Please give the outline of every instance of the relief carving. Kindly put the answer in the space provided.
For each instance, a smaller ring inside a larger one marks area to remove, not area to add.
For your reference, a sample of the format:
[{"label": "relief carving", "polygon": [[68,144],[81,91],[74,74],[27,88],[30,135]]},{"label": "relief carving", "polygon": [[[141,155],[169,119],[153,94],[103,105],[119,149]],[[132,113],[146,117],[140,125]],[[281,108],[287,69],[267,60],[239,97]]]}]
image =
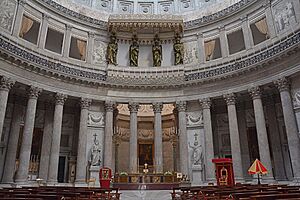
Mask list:
[{"label": "relief carving", "polygon": [[99,127],[104,125],[104,117],[103,113],[93,112],[90,111],[88,114],[88,126],[90,126]]},{"label": "relief carving", "polygon": [[16,1],[12,0],[3,0],[0,4],[0,27],[9,31],[10,32],[12,28],[13,21],[15,13],[16,5]]},{"label": "relief carving", "polygon": [[187,126],[199,126],[203,125],[203,113],[201,112],[193,112],[191,113],[187,113],[186,118],[187,116]]},{"label": "relief carving", "polygon": [[288,2],[284,5],[280,4],[276,9],[274,13],[274,18],[277,31],[278,32],[280,32],[291,26],[295,23],[296,23],[296,18],[293,4],[292,2]]},{"label": "relief carving", "polygon": [[293,102],[294,100],[294,107],[296,108],[300,108],[300,90],[298,91],[294,94]]},{"label": "relief carving", "polygon": [[195,41],[193,42],[189,42],[184,44],[184,64],[188,64],[197,63],[198,61],[198,53],[197,42]]},{"label": "relief carving", "polygon": [[100,41],[95,41],[94,47],[93,58],[95,64],[105,65],[106,63],[106,51],[107,45],[104,43]]}]

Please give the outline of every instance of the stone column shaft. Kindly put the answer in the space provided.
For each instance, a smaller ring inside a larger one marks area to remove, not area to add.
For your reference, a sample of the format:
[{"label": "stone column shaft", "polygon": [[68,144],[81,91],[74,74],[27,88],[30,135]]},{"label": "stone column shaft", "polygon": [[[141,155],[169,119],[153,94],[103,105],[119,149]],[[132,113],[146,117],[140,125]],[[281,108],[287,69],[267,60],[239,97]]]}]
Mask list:
[{"label": "stone column shaft", "polygon": [[188,152],[187,131],[186,122],[186,102],[178,102],[177,101],[176,106],[178,113],[178,117],[179,121],[178,125],[179,131],[179,139],[180,163],[180,170],[184,175],[188,175],[189,174],[188,165],[188,159],[189,161]]},{"label": "stone column shaft", "polygon": [[285,77],[274,82],[277,86],[280,92],[280,96],[282,105],[282,108],[284,119],[289,150],[291,159],[292,167],[294,176],[294,180],[300,180],[300,142],[297,125],[294,113],[292,102],[291,95],[289,91],[289,83],[287,79]]},{"label": "stone column shaft", "polygon": [[138,103],[129,103],[130,117],[130,146],[129,153],[130,153],[129,157],[130,157],[129,161],[130,161],[129,165],[129,169],[131,173],[138,173],[138,164],[137,155],[138,145],[137,147],[138,141],[137,118],[137,114],[139,107]]},{"label": "stone column shaft", "polygon": [[256,128],[257,134],[257,138],[259,150],[260,160],[266,167],[268,171],[268,174],[264,177],[270,179],[274,179],[273,177],[272,164],[270,154],[268,138],[265,120],[264,113],[264,109],[262,103],[261,96],[261,92],[259,87],[254,87],[250,89],[249,90],[249,91],[252,97],[254,110]]},{"label": "stone column shaft", "polygon": [[13,86],[14,85],[14,81],[6,77],[2,76],[0,79],[0,140],[2,137],[2,135],[4,123],[6,111],[7,103],[8,99],[9,91]]},{"label": "stone column shaft", "polygon": [[68,25],[66,25],[66,31],[64,39],[63,52],[62,51],[63,57],[68,57],[69,55],[70,48],[71,38],[71,34],[72,26]]},{"label": "stone column shaft", "polygon": [[76,173],[76,178],[75,182],[79,184],[85,184],[86,178],[86,174],[87,158],[86,151],[87,135],[86,137],[87,131],[88,109],[91,103],[91,99],[82,98],[81,101],[81,111],[80,115],[79,132],[77,154]]},{"label": "stone column shaft", "polygon": [[105,151],[104,156],[104,167],[108,167],[112,169],[114,168],[113,165],[113,142],[112,144],[113,136],[113,113],[115,105],[114,102],[106,102],[105,105],[106,114],[105,119],[105,128],[104,147]]},{"label": "stone column shaft", "polygon": [[35,119],[36,109],[37,103],[37,99],[41,91],[41,89],[32,86],[29,91],[29,96],[27,106],[23,131],[22,143],[21,144],[19,160],[19,167],[16,176],[16,182],[21,183],[27,183],[28,173],[31,151],[32,142],[33,134]]},{"label": "stone column shaft", "polygon": [[51,146],[50,160],[49,164],[48,181],[49,184],[53,184],[57,183],[58,171],[59,156],[60,150],[61,133],[63,116],[63,111],[64,103],[67,97],[67,96],[63,94],[57,93],[55,97],[56,98],[54,114],[53,125],[52,139]]},{"label": "stone column shaft", "polygon": [[227,37],[224,26],[219,28],[220,32],[220,42],[222,57],[225,58],[223,57],[228,57],[229,55],[229,50]]},{"label": "stone column shaft", "polygon": [[46,103],[46,110],[43,132],[43,137],[42,141],[41,154],[39,168],[39,176],[38,176],[41,180],[42,178],[44,183],[45,182],[48,180],[49,158],[50,159],[51,146],[53,127],[53,116],[54,118],[53,110],[53,106],[48,103]]},{"label": "stone column shaft", "polygon": [[236,180],[240,180],[241,181],[245,178],[243,177],[241,153],[240,141],[238,125],[237,115],[235,103],[235,95],[231,93],[231,94],[224,95],[227,105],[228,113],[229,127],[230,135],[231,151],[233,163],[233,167],[235,178]]},{"label": "stone column shaft", "polygon": [[206,169],[205,167],[206,173],[206,177],[207,181],[215,181],[215,168],[213,162],[212,164],[212,160],[214,157],[214,152],[213,139],[213,135],[211,119],[211,113],[210,106],[211,108],[211,103],[210,99],[201,99],[200,102],[202,106],[203,110],[203,119],[205,135],[205,149]]},{"label": "stone column shaft", "polygon": [[41,26],[39,39],[38,46],[39,48],[43,49],[45,45],[47,34],[48,26],[48,22],[49,16],[47,16],[44,12],[43,14],[43,18]]},{"label": "stone column shaft", "polygon": [[163,143],[162,138],[163,140],[162,129],[162,119],[161,112],[163,108],[163,104],[161,103],[155,103],[153,104],[154,116],[154,129],[155,133],[154,138],[155,156],[155,169],[156,173],[163,173]]},{"label": "stone column shaft", "polygon": [[247,17],[243,17],[242,20],[242,30],[244,38],[245,45],[245,49],[247,50],[251,48],[253,47],[251,46],[254,46],[253,38],[251,32],[251,31]]},{"label": "stone column shaft", "polygon": [[15,102],[13,114],[12,125],[10,132],[7,149],[7,153],[6,153],[4,170],[2,180],[3,183],[13,183],[13,181],[15,170],[16,162],[17,148],[16,148],[18,144],[20,130],[20,126],[22,119],[23,110],[23,106],[20,105],[16,103]]},{"label": "stone column shaft", "polygon": [[19,2],[18,0],[18,5],[16,14],[15,19],[13,30],[13,36],[18,37],[19,35],[20,29],[22,25],[22,19],[24,11],[24,6],[25,2],[24,0],[20,0]]}]

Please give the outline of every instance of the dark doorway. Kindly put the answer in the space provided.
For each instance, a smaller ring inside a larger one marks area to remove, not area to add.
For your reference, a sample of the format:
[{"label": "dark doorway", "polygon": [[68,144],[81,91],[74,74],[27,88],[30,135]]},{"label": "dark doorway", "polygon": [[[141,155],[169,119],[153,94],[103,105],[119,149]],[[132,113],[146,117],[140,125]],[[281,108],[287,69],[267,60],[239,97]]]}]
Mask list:
[{"label": "dark doorway", "polygon": [[65,167],[66,157],[62,156],[60,156],[59,159],[58,174],[58,181],[59,183],[63,183],[64,182],[65,174]]},{"label": "dark doorway", "polygon": [[260,159],[259,154],[258,142],[257,135],[256,127],[248,127],[247,130],[248,142],[250,157],[251,162],[253,162],[256,158],[259,159]]}]

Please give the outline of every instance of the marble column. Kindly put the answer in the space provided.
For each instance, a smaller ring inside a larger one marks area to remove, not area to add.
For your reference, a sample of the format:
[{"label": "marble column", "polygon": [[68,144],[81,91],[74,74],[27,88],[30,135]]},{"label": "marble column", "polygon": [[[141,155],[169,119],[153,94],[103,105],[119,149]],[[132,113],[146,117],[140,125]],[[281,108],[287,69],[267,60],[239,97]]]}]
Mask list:
[{"label": "marble column", "polygon": [[39,88],[32,86],[31,86],[29,90],[28,97],[27,110],[26,108],[25,121],[23,131],[22,143],[21,143],[19,159],[19,167],[16,176],[16,182],[22,184],[22,183],[26,184],[28,180],[28,173],[31,151],[34,127],[37,102],[38,97],[42,90]]},{"label": "marble column", "polygon": [[22,25],[23,14],[24,12],[24,7],[26,3],[26,0],[19,0],[18,3],[18,5],[15,18],[13,30],[13,36],[18,37],[19,35],[20,29]]},{"label": "marble column", "polygon": [[93,33],[89,33],[88,38],[87,44],[87,48],[85,49],[87,49],[86,56],[87,54],[86,59],[87,63],[94,64],[92,63],[93,57],[94,46],[95,34]]},{"label": "marble column", "polygon": [[86,182],[86,177],[87,157],[86,151],[87,135],[87,128],[88,112],[91,102],[91,100],[86,98],[82,98],[80,102],[81,109],[80,116],[78,143],[77,153],[76,172],[76,178],[75,183],[78,184],[85,184]]},{"label": "marble column", "polygon": [[224,95],[224,98],[227,104],[228,113],[229,127],[230,136],[231,150],[232,157],[233,163],[233,167],[235,178],[238,181],[243,181],[244,179],[243,175],[243,171],[241,155],[240,139],[239,135],[238,122],[237,118],[236,105],[235,106],[236,101],[235,94],[232,93]]},{"label": "marble column", "polygon": [[280,138],[279,128],[276,115],[276,110],[275,106],[274,97],[269,95],[268,100],[266,106],[266,116],[268,123],[269,137],[272,148],[274,165],[274,176],[276,180],[286,180],[287,176],[286,178],[285,168],[283,160],[284,160],[282,151],[281,136]]},{"label": "marble column", "polygon": [[153,107],[154,115],[154,138],[155,156],[155,169],[156,173],[163,173],[163,143],[162,124],[162,118],[161,113],[163,108],[163,104],[161,103],[154,103],[152,107]]},{"label": "marble column", "polygon": [[178,117],[179,123],[178,121],[179,137],[179,150],[180,168],[180,172],[184,174],[184,175],[188,175],[189,174],[188,167],[189,158],[188,153],[187,131],[186,122],[186,102],[184,101],[179,101],[181,102],[176,102],[176,106],[178,113]]},{"label": "marble column", "polygon": [[112,144],[113,136],[113,115],[115,104],[114,102],[108,102],[105,102],[105,108],[106,112],[105,121],[105,128],[104,147],[104,151],[105,149],[104,158],[104,167],[108,167],[112,169],[114,168],[113,165],[113,142]]},{"label": "marble column", "polygon": [[58,182],[57,180],[58,174],[58,168],[59,158],[60,148],[61,134],[63,115],[63,109],[65,101],[67,97],[67,95],[59,93],[58,92],[55,96],[55,106],[53,124],[53,128],[52,137],[50,158],[48,176],[48,183],[50,184],[54,184]]},{"label": "marble column", "polygon": [[71,38],[71,31],[73,27],[70,25],[66,25],[66,31],[64,39],[63,50],[62,54],[64,58],[65,57],[69,57],[70,48]]},{"label": "marble column", "polygon": [[11,128],[8,142],[6,155],[5,159],[5,163],[2,180],[3,183],[13,183],[14,173],[15,173],[16,161],[17,149],[19,137],[20,130],[20,126],[22,119],[23,110],[23,106],[15,102],[14,107],[12,123],[11,122],[12,126]]},{"label": "marble column", "polygon": [[46,102],[45,105],[45,109],[46,109],[44,122],[43,133],[42,145],[41,150],[41,154],[39,168],[39,173],[38,177],[43,180],[44,184],[48,179],[49,163],[51,149],[51,145],[53,128],[53,120],[54,114],[53,110],[53,105],[48,102]]},{"label": "marble column", "polygon": [[211,162],[214,157],[213,135],[211,118],[211,102],[209,98],[205,98],[207,99],[201,99],[200,102],[201,105],[203,110],[203,120],[205,135],[205,154],[204,152],[206,163],[205,171],[206,169],[206,178],[208,182],[211,181],[215,181],[215,167],[213,163]]},{"label": "marble column", "polygon": [[132,103],[129,103],[128,107],[130,111],[130,147],[129,152],[130,156],[129,163],[129,169],[130,173],[138,173],[138,161],[137,157],[138,145],[137,147],[138,142],[138,138],[137,119],[137,113],[139,108],[139,104],[134,102],[130,102]]},{"label": "marble column", "polygon": [[249,24],[248,18],[247,16],[243,16],[242,18],[241,16],[242,26],[242,30],[244,38],[245,45],[245,49],[247,50],[253,47],[254,45],[253,39],[251,31]]},{"label": "marble column", "polygon": [[49,16],[47,14],[43,13],[42,24],[41,22],[41,27],[39,35],[38,47],[42,49],[44,48],[46,40],[47,35],[48,25]]},{"label": "marble column", "polygon": [[260,87],[256,86],[258,87],[253,87],[248,90],[252,98],[254,111],[256,128],[257,134],[257,138],[259,151],[260,161],[264,164],[268,171],[267,175],[262,178],[266,179],[274,179],[273,174],[272,163],[270,154],[268,137],[267,132],[265,119],[264,114],[264,110],[261,97],[261,91]]},{"label": "marble column", "polygon": [[222,57],[224,58],[229,56],[229,49],[227,37],[225,30],[225,27],[223,26],[221,27],[219,27],[220,35],[220,42]]},{"label": "marble column", "polygon": [[297,125],[293,108],[291,96],[289,89],[289,83],[288,79],[284,77],[278,80],[274,81],[280,92],[280,96],[282,105],[282,108],[284,119],[288,144],[291,160],[294,177],[295,182],[300,180],[300,142]]},{"label": "marble column", "polygon": [[0,79],[0,140],[2,137],[2,135],[4,123],[6,111],[7,104],[9,92],[10,90],[13,86],[14,85],[14,81],[13,81],[9,78],[2,76]]}]

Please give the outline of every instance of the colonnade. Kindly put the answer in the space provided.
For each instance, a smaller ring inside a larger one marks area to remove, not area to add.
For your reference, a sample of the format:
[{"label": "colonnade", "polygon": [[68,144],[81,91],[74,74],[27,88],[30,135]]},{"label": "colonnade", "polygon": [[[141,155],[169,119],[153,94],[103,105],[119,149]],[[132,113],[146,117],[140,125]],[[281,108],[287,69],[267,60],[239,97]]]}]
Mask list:
[{"label": "colonnade", "polygon": [[[19,165],[14,181],[15,161],[17,150],[20,124],[22,116],[22,110],[20,105],[16,104],[13,111],[12,125],[9,136],[2,180],[3,183],[10,183],[15,182],[21,184],[27,183],[28,172],[38,98],[43,89],[31,85],[28,91],[28,96],[23,133],[20,149]],[[55,93],[55,100],[54,113],[45,116],[45,120],[46,124],[44,128],[39,177],[45,180],[50,184],[56,184],[57,180],[63,113],[64,105],[67,98],[67,94]],[[294,179],[300,180],[300,145],[297,125],[293,109],[288,79],[282,78],[273,82],[279,90],[287,137],[288,145],[294,177]],[[232,93],[222,95],[227,105],[229,125],[230,140],[234,171],[236,179],[240,181],[244,181],[241,147],[241,139],[239,133],[239,127],[236,105],[236,95]],[[252,97],[260,158],[267,168],[272,169],[271,160],[271,156],[267,134],[266,122],[261,95],[262,91],[261,87],[256,86],[248,89],[248,92]],[[86,170],[87,160],[86,156],[87,134],[87,123],[89,108],[93,100],[85,98],[80,98],[80,116],[77,152],[76,178],[75,183],[85,183],[86,177]],[[211,98],[206,98],[199,101],[203,111],[203,117],[205,137],[205,151],[206,177],[207,181],[214,181],[214,169],[211,159],[215,157],[213,142],[213,134],[211,114]],[[179,101],[175,103],[178,116],[179,157],[180,169],[177,170],[185,174],[189,174],[188,159],[188,149],[186,115],[187,101]],[[104,166],[111,167],[114,171],[113,151],[113,127],[115,102],[106,101],[105,104],[105,112],[104,161]],[[164,171],[163,165],[162,116],[163,103],[157,102],[152,104],[154,115],[155,172],[160,173]],[[137,153],[138,137],[138,123],[137,114],[139,107],[139,103],[135,102],[129,102],[128,106],[130,113],[130,148],[129,173],[138,173],[138,157]],[[2,75],[0,83],[0,133],[2,133],[8,99],[10,89],[14,86],[14,81]],[[271,169],[267,177],[268,180],[274,180],[274,176]],[[46,109],[50,110],[51,104]]]}]

